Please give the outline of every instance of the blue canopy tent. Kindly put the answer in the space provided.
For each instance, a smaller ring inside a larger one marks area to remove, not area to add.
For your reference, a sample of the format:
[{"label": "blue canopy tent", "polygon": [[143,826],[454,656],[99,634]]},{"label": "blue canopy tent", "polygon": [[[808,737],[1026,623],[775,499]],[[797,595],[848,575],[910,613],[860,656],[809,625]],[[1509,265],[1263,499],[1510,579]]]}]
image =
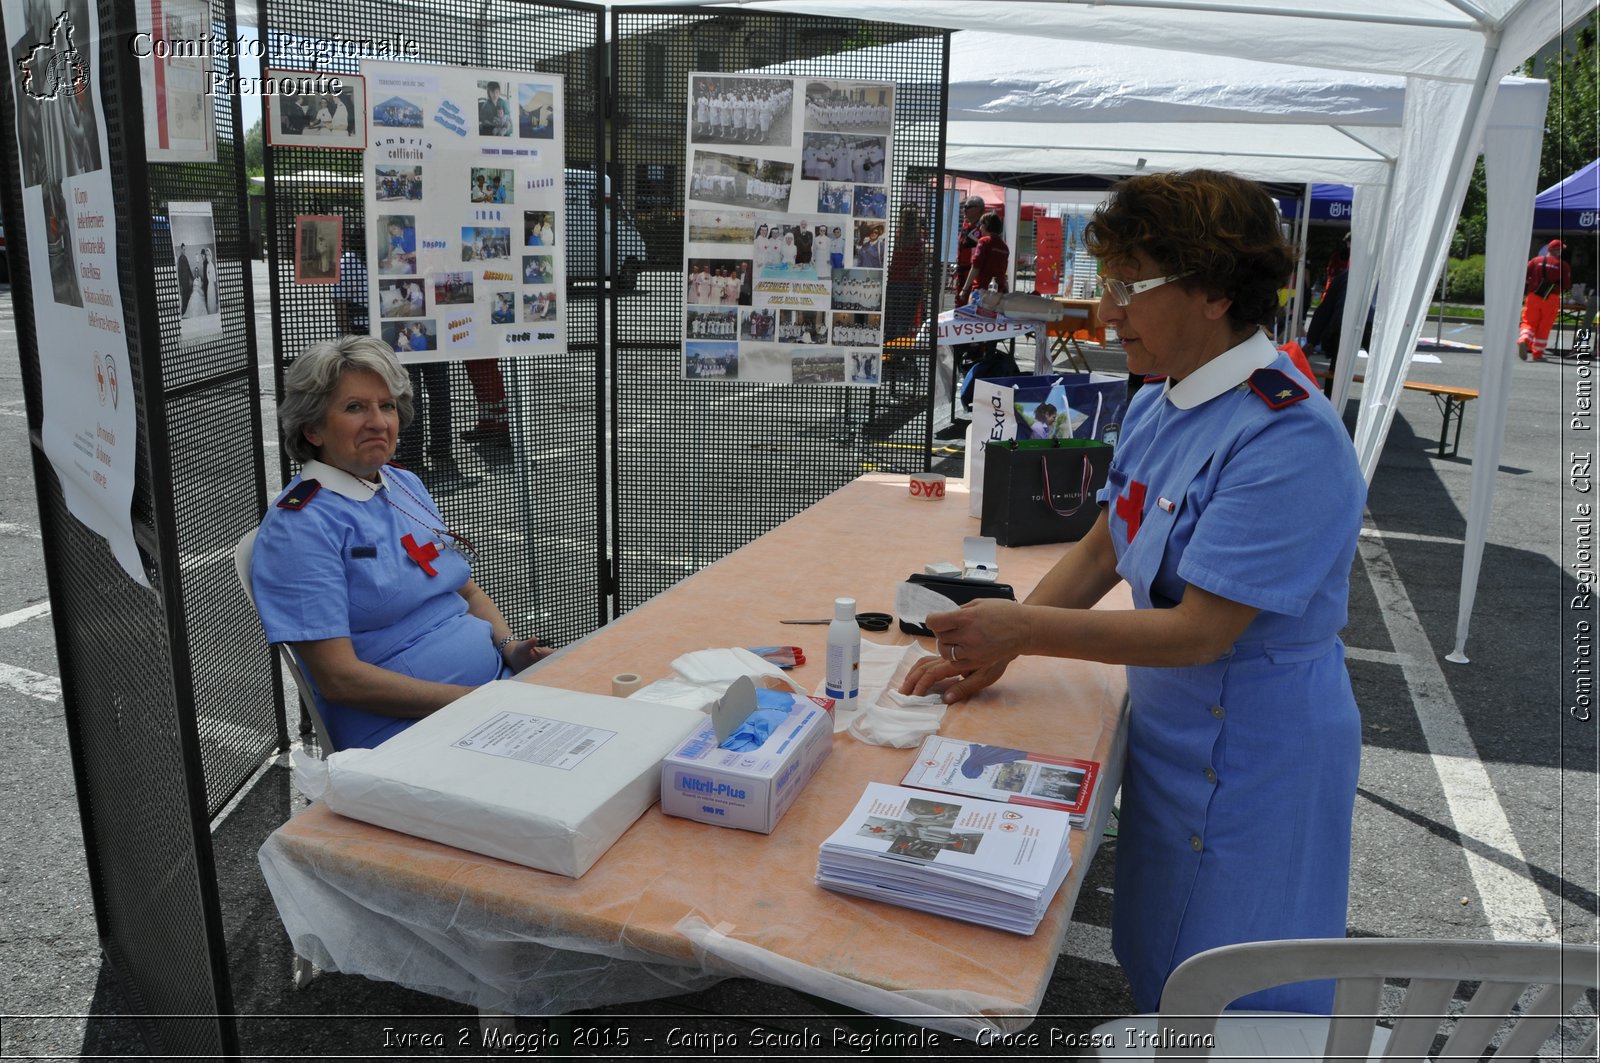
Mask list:
[{"label": "blue canopy tent", "polygon": [[1533,223],[1533,230],[1573,230],[1594,231],[1600,228],[1600,160],[1595,160],[1536,196]]},{"label": "blue canopy tent", "polygon": [[[1308,217],[1313,221],[1349,223],[1354,192],[1351,186],[1342,184],[1316,183],[1312,185]],[[1278,199],[1286,219],[1298,220],[1302,201],[1299,196]]]}]

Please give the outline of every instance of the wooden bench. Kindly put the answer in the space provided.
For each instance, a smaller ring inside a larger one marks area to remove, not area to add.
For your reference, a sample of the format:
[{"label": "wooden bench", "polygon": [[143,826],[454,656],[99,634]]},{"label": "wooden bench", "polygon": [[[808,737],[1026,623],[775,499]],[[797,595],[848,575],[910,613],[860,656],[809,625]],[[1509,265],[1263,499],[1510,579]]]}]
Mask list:
[{"label": "wooden bench", "polygon": [[[1461,427],[1466,403],[1479,397],[1479,390],[1471,388],[1408,380],[1403,385],[1404,389],[1428,394],[1433,397],[1442,415],[1442,423],[1437,456],[1458,456]],[[1353,383],[1364,383],[1364,377],[1358,374],[1351,377]],[[1326,381],[1331,378],[1329,374],[1318,372],[1319,380]],[[1450,439],[1450,428],[1453,422],[1455,427],[1454,437]],[[1445,447],[1449,442],[1448,453]]]}]

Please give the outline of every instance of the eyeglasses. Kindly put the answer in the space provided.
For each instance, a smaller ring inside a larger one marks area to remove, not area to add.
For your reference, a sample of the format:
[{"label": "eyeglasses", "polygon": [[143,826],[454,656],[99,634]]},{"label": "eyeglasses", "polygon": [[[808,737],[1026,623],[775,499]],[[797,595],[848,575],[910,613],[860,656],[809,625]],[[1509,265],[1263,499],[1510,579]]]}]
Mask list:
[{"label": "eyeglasses", "polygon": [[1101,276],[1105,291],[1118,306],[1127,307],[1135,295],[1157,288],[1168,283],[1186,278],[1192,274],[1182,274],[1150,279],[1128,283],[1112,277]]}]

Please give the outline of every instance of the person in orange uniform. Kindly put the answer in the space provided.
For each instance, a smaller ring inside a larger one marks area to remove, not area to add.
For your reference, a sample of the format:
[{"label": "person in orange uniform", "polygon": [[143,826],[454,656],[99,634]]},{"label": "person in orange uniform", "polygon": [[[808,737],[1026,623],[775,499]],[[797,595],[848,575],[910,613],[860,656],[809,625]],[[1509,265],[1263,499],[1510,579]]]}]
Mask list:
[{"label": "person in orange uniform", "polygon": [[1571,268],[1562,258],[1564,246],[1560,240],[1552,240],[1526,266],[1525,293],[1518,344],[1518,355],[1521,360],[1543,360],[1549,337],[1559,311],[1562,294],[1571,286]]}]

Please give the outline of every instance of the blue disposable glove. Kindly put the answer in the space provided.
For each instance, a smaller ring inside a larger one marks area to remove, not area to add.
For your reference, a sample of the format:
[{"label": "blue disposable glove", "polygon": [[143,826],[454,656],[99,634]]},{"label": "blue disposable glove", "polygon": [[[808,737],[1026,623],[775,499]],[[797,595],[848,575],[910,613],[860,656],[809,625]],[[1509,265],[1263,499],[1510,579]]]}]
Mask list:
[{"label": "blue disposable glove", "polygon": [[719,748],[731,751],[753,751],[761,747],[777,725],[787,718],[789,712],[773,709],[757,709],[727,739],[720,743]]},{"label": "blue disposable glove", "polygon": [[788,716],[797,701],[793,694],[757,687],[757,709],[718,747],[730,751],[745,752],[759,749],[777,726]]}]

